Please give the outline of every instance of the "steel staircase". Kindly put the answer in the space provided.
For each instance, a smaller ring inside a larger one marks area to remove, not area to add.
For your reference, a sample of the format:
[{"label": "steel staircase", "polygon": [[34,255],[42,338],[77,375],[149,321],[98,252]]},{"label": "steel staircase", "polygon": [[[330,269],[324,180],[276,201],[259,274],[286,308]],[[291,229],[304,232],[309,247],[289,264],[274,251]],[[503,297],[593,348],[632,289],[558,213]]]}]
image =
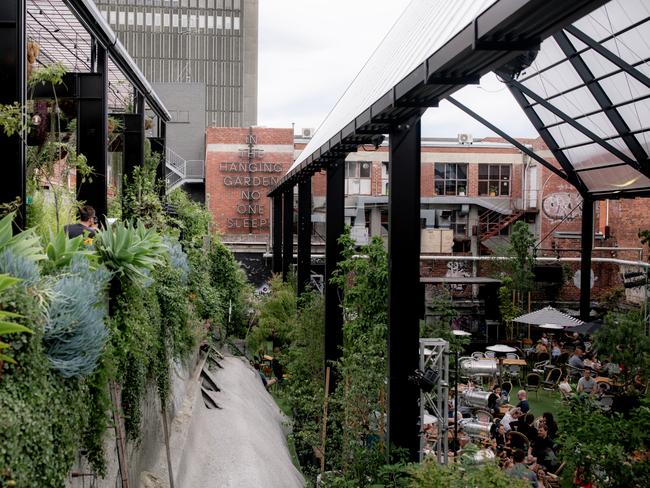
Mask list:
[{"label": "steel staircase", "polygon": [[165,158],[166,176],[166,184],[167,192],[169,192],[185,183],[203,183],[205,178],[204,164],[204,160],[186,160],[169,148],[166,148]]},{"label": "steel staircase", "polygon": [[479,233],[481,242],[485,241],[500,234],[501,231],[518,220],[525,212],[521,210],[516,210],[511,214],[505,215],[493,210],[487,210],[479,215]]}]

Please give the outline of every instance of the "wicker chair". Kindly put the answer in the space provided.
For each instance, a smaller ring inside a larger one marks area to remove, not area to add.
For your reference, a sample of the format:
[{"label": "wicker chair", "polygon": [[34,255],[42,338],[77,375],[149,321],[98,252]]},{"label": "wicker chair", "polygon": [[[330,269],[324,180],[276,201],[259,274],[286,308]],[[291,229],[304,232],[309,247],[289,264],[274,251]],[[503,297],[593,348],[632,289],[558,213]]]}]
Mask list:
[{"label": "wicker chair", "polygon": [[547,391],[554,391],[557,387],[562,377],[562,370],[558,368],[553,368],[548,374],[546,378],[542,383],[542,388]]},{"label": "wicker chair", "polygon": [[538,397],[538,393],[541,383],[541,376],[537,373],[530,373],[527,375],[525,389],[527,391],[535,391],[537,399]]},{"label": "wicker chair", "polygon": [[512,449],[519,449],[525,452],[528,450],[530,444],[529,440],[525,434],[512,430],[508,432],[509,444]]}]

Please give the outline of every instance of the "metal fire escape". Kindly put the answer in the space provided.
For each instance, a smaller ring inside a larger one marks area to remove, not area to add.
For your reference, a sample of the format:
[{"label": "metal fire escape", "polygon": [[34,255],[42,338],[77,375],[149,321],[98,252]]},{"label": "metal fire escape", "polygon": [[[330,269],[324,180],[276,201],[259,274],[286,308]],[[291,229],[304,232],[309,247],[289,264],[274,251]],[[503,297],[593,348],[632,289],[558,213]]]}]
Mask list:
[{"label": "metal fire escape", "polygon": [[166,148],[165,155],[166,179],[166,187],[168,192],[186,183],[203,183],[205,179],[205,167],[204,160],[186,160],[169,148]]}]

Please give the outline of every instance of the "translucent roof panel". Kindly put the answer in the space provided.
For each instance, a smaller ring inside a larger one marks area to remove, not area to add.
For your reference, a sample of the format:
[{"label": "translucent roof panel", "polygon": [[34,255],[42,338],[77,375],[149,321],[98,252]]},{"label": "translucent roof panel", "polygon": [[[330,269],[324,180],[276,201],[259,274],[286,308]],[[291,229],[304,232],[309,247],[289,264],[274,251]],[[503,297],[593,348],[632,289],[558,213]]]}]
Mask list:
[{"label": "translucent roof panel", "polygon": [[390,89],[474,20],[480,14],[498,0],[413,0],[399,18],[319,127],[310,141],[290,170],[297,166],[340,131],[349,123],[387,93]]},{"label": "translucent roof panel", "polygon": [[[64,64],[70,72],[91,72],[91,43],[92,35],[84,26],[64,0],[26,0],[26,20],[28,41],[36,41],[41,49],[35,65],[44,65],[60,62]],[[109,56],[108,65],[109,93],[108,102],[110,111],[123,111],[132,101],[134,89],[131,79],[118,66],[117,58],[113,59]],[[151,91],[147,81],[140,72],[134,75],[142,84],[146,86],[145,95],[155,101],[157,105],[166,113],[156,94]],[[136,65],[125,51],[115,55],[121,57],[120,61],[127,64],[132,64],[136,71]],[[107,24],[103,27],[110,29]]]},{"label": "translucent roof panel", "polygon": [[[613,0],[544,41],[534,62],[520,74],[517,80],[522,86],[511,82],[511,89],[522,94],[528,108],[532,109],[543,125],[538,128],[549,147],[558,147],[556,155],[571,165],[584,190],[589,192],[618,194],[650,189],[650,166],[648,162],[650,135],[650,51],[650,3],[642,0]],[[601,52],[603,47],[610,52]]]}]

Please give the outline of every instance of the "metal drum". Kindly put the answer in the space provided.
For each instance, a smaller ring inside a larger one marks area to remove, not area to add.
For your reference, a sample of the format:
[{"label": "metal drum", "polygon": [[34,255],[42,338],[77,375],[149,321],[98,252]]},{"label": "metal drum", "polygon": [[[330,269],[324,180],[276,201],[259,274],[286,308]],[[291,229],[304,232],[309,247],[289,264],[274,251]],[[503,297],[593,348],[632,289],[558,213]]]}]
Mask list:
[{"label": "metal drum", "polygon": [[490,432],[491,424],[486,422],[480,422],[476,420],[470,419],[466,419],[459,422],[461,430],[471,437],[490,437]]},{"label": "metal drum", "polygon": [[478,360],[467,359],[460,361],[460,373],[464,376],[490,376],[488,377],[496,376],[498,372],[498,365],[496,361],[484,360]]},{"label": "metal drum", "polygon": [[488,391],[476,390],[467,390],[460,393],[463,402],[466,406],[473,407],[477,407],[487,408],[488,404],[488,400],[492,392]]}]

